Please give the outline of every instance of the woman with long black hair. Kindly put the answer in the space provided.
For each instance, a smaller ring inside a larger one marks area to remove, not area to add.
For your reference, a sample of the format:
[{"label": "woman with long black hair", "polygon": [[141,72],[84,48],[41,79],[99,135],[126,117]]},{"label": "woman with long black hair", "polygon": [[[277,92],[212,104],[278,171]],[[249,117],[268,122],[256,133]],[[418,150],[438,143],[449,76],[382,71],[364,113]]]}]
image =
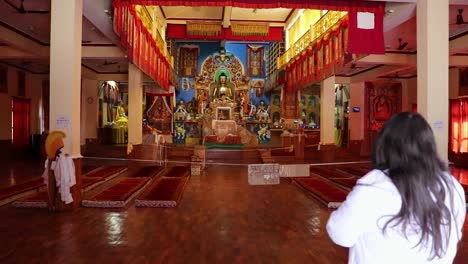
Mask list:
[{"label": "woman with long black hair", "polygon": [[349,263],[452,263],[457,251],[457,245],[461,238],[466,212],[466,202],[463,188],[449,172],[447,165],[438,157],[434,136],[430,126],[420,114],[405,112],[393,116],[382,128],[375,143],[372,156],[373,170],[359,180],[344,202],[330,217],[327,224],[328,234],[336,244],[350,248]]}]

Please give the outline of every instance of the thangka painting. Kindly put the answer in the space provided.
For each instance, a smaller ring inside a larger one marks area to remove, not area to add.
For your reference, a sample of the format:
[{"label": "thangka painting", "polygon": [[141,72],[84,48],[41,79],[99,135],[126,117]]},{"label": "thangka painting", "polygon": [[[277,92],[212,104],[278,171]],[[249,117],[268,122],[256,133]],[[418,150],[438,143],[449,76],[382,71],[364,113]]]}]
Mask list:
[{"label": "thangka painting", "polygon": [[252,77],[262,77],[264,76],[263,67],[264,59],[263,61],[264,55],[264,47],[262,46],[257,46],[247,45],[247,60],[248,74]]},{"label": "thangka painting", "polygon": [[402,87],[401,83],[394,83],[366,82],[365,84],[367,96],[367,106],[369,118],[368,127],[370,131],[377,131],[382,128],[386,121],[390,119],[392,115],[401,112],[402,91]]},{"label": "thangka painting", "polygon": [[182,78],[183,77],[192,77],[196,76],[197,72],[197,67],[199,52],[199,48],[197,47],[181,47],[180,49],[180,53],[179,72]]}]

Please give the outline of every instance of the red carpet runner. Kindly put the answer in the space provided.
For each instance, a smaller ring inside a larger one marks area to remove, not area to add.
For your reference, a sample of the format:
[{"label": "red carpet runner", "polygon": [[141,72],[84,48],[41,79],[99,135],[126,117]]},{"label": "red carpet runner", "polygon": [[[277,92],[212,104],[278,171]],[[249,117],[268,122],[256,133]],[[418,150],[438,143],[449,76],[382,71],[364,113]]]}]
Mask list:
[{"label": "red carpet runner", "polygon": [[103,178],[107,180],[109,180],[117,176],[127,170],[127,167],[123,166],[103,166],[103,167],[93,170],[92,171],[88,173],[83,175],[83,177],[92,177],[90,178],[96,177]]},{"label": "red carpet runner", "polygon": [[175,166],[171,168],[170,169],[170,170],[163,175],[166,177],[185,177],[189,175],[190,171],[190,167],[188,166]]},{"label": "red carpet runner", "polygon": [[345,190],[324,179],[313,177],[297,177],[292,179],[294,182],[304,189],[315,198],[325,205],[329,208],[338,208],[341,203],[345,200],[348,193],[349,192]]},{"label": "red carpet runner", "polygon": [[22,183],[7,187],[1,188],[0,191],[0,206],[6,204],[19,198],[35,192],[44,187],[45,188],[44,180],[42,177],[38,177],[38,178]]},{"label": "red carpet runner", "polygon": [[125,178],[94,196],[93,198],[84,200],[82,202],[82,206],[87,207],[112,208],[116,208],[125,207],[130,200],[149,182],[150,178],[138,178]]},{"label": "red carpet runner", "polygon": [[143,167],[139,169],[135,172],[130,175],[129,177],[152,177],[159,173],[161,171],[162,167],[160,166],[146,166],[148,167]]},{"label": "red carpet runner", "polygon": [[136,199],[135,204],[138,207],[176,207],[181,199],[185,185],[188,180],[188,177],[161,177],[154,182],[145,192]]}]

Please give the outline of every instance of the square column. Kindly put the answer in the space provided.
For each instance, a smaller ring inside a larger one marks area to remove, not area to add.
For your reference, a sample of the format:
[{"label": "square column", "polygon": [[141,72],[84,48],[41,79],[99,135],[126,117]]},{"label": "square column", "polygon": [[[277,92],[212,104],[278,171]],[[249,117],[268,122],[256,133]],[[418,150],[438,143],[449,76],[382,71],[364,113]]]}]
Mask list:
[{"label": "square column", "polygon": [[448,154],[448,107],[449,91],[448,87],[449,83],[448,73],[449,59],[449,39],[448,23],[449,5],[448,1],[438,1],[418,0],[417,5],[417,41],[418,45],[417,49],[417,100],[418,112],[424,116],[433,129],[439,155],[443,160],[447,160]]},{"label": "square column", "polygon": [[81,48],[82,26],[82,15],[83,4],[82,0],[51,0],[51,29],[50,52],[50,130],[63,130],[66,134],[64,141],[64,152],[74,156],[81,156],[80,145],[80,123],[81,89]]},{"label": "square column", "polygon": [[332,76],[323,80],[321,84],[320,113],[320,145],[335,145],[335,128],[334,124],[335,118],[335,76]]},{"label": "square column", "polygon": [[143,74],[141,70],[133,64],[129,64],[128,83],[128,143],[135,145],[142,144],[143,140],[143,133],[142,129],[143,119],[143,88],[142,84]]},{"label": "square column", "polygon": [[81,202],[81,161],[80,136],[81,88],[81,52],[82,30],[83,0],[51,0],[51,7],[50,57],[50,120],[49,131],[60,130],[66,133],[63,152],[68,154],[73,157],[75,168],[76,183],[71,189],[72,195],[74,200],[73,207],[76,208],[80,206]]}]

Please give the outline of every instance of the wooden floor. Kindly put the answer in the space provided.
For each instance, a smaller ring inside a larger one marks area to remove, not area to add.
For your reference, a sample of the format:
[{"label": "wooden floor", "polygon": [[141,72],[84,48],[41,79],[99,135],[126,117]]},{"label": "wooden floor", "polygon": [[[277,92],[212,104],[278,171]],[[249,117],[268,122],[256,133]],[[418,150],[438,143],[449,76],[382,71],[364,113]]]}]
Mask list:
[{"label": "wooden floor", "polygon": [[[347,249],[334,245],[326,234],[325,225],[331,211],[325,208],[288,181],[282,181],[281,185],[267,186],[248,186],[246,166],[209,166],[202,176],[190,178],[179,207],[174,209],[136,208],[132,204],[124,210],[81,208],[65,213],[50,213],[42,209],[18,209],[5,206],[0,208],[0,263],[268,263],[309,263],[332,264],[347,263]],[[26,164],[11,164],[2,168],[0,178],[0,187],[29,178],[33,174],[40,175],[42,168],[40,162],[33,162]],[[466,232],[455,263],[468,263],[468,232]]]}]

